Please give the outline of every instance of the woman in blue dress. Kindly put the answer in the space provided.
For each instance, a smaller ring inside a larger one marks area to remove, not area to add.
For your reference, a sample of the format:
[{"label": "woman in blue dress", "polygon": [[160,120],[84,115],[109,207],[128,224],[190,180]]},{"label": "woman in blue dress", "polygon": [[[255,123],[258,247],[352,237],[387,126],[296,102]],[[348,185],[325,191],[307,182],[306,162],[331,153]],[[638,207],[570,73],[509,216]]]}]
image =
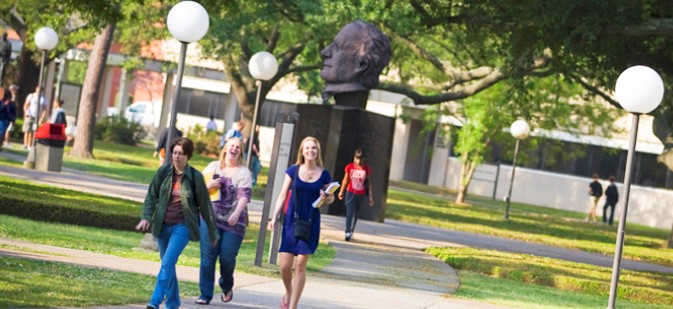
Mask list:
[{"label": "woman in blue dress", "polygon": [[[334,200],[333,194],[327,195],[323,190],[331,183],[331,176],[328,171],[323,168],[320,145],[319,141],[313,137],[307,137],[302,140],[298,151],[296,164],[287,169],[284,181],[276,203],[275,210],[268,227],[273,230],[276,222],[283,209],[288,191],[292,190],[286,213],[284,214],[282,239],[279,251],[281,277],[285,288],[285,293],[281,301],[281,309],[296,309],[306,281],[306,266],[310,257],[314,253],[318,246],[320,235],[320,210],[312,207],[312,203],[319,198],[330,205]],[[308,242],[295,238],[295,211],[299,218],[311,221],[311,232]],[[294,274],[292,269],[294,264]]]}]

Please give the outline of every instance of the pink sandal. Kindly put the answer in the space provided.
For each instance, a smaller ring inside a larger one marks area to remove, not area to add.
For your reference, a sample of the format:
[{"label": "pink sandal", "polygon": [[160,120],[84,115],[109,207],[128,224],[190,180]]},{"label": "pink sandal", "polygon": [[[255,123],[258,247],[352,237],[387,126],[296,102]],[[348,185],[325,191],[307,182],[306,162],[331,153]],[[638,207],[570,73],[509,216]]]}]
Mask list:
[{"label": "pink sandal", "polygon": [[289,299],[287,302],[284,295],[281,300],[281,304],[280,308],[283,309],[288,309],[289,307]]}]

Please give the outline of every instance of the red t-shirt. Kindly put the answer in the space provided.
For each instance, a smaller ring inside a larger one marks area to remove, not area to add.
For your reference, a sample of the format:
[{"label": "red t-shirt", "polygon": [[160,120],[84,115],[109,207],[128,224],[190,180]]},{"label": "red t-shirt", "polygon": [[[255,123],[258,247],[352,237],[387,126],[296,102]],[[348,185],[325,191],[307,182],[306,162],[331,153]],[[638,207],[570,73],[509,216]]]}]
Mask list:
[{"label": "red t-shirt", "polygon": [[362,166],[358,166],[353,163],[349,163],[345,168],[345,171],[349,176],[350,181],[346,190],[355,194],[366,194],[365,187],[365,180],[370,174],[370,167],[367,165]]}]

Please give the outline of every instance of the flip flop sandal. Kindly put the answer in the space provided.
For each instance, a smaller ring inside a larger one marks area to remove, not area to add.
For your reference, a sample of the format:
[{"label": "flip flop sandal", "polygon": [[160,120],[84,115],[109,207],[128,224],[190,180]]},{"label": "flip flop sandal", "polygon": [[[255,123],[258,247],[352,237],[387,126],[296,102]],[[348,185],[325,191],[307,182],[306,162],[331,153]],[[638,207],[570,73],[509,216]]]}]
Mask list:
[{"label": "flip flop sandal", "polygon": [[283,296],[281,300],[281,304],[280,308],[283,309],[288,309],[289,307],[289,300],[286,301],[285,297]]},{"label": "flip flop sandal", "polygon": [[200,298],[196,300],[195,303],[199,305],[209,305],[210,302],[211,301],[203,298]]},{"label": "flip flop sandal", "polygon": [[221,294],[221,298],[222,302],[226,303],[230,302],[233,298],[233,290],[231,290],[229,291]]}]

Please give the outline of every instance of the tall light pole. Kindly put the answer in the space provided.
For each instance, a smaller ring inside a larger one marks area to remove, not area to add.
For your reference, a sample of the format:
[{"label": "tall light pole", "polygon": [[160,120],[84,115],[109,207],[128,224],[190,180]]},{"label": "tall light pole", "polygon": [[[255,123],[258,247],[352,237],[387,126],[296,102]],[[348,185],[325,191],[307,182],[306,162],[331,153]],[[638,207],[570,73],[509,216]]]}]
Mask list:
[{"label": "tall light pole", "polygon": [[248,141],[247,160],[246,165],[250,170],[251,157],[253,140],[257,121],[257,117],[261,94],[262,81],[267,81],[274,77],[278,70],[278,63],[276,58],[271,53],[263,51],[253,55],[249,61],[248,68],[250,73],[256,80],[257,93],[252,121],[252,125]]},{"label": "tall light pole", "polygon": [[527,138],[530,132],[530,128],[526,121],[522,120],[517,120],[511,124],[510,131],[511,135],[516,139],[512,170],[508,193],[505,198],[506,202],[506,209],[504,215],[504,219],[509,219],[509,213],[511,197],[514,179],[516,164],[519,151],[520,140]]},{"label": "tall light pole", "polygon": [[639,119],[639,115],[649,113],[658,107],[663,98],[664,92],[664,87],[662,79],[657,72],[648,67],[637,65],[629,68],[622,72],[618,78],[615,89],[615,96],[617,100],[624,109],[632,114],[632,125],[630,133],[629,147],[627,157],[624,184],[625,191],[623,201],[623,207],[618,226],[617,238],[612,271],[608,308],[613,309],[615,307],[624,239],[624,232],[626,221],[630,190],[632,166],[636,143]]},{"label": "tall light pole", "polygon": [[177,76],[174,92],[168,133],[165,146],[165,164],[170,164],[169,154],[170,144],[174,135],[176,122],[177,108],[181,87],[184,70],[184,64],[186,55],[187,45],[199,40],[207,33],[209,26],[209,15],[203,6],[196,2],[192,1],[182,1],[173,6],[169,12],[167,19],[167,24],[169,31],[174,38],[181,42],[181,50],[179,58]]},{"label": "tall light pole", "polygon": [[37,46],[42,52],[42,58],[40,66],[39,81],[39,86],[36,92],[37,100],[37,112],[34,120],[35,124],[30,123],[30,131],[33,137],[31,148],[28,154],[26,161],[24,161],[24,167],[33,169],[35,168],[36,154],[37,156],[36,149],[35,127],[39,124],[42,102],[41,102],[44,85],[44,66],[47,59],[47,52],[55,48],[58,43],[58,36],[54,29],[50,27],[41,27],[36,33],[34,39]]},{"label": "tall light pole", "polygon": [[[248,140],[247,160],[246,165],[250,168],[253,143],[254,141],[258,110],[261,96],[262,82],[267,81],[274,77],[278,70],[278,63],[276,58],[271,53],[263,51],[253,55],[249,61],[248,68],[250,73],[256,80],[257,92],[250,134]],[[266,228],[262,228],[260,228],[257,246],[254,266],[262,266],[262,258],[264,250],[264,246],[266,237]],[[261,218],[260,226],[264,227],[268,224],[269,209],[264,207]]]}]

